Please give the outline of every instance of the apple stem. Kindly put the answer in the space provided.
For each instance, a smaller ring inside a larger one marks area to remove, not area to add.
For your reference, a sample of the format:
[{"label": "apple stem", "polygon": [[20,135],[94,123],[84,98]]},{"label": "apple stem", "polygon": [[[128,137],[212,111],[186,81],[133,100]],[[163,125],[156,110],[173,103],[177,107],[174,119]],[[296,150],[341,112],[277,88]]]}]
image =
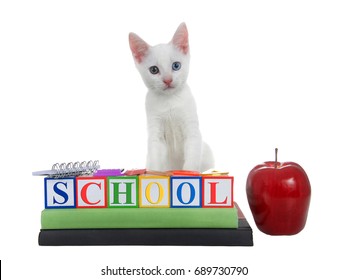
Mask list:
[{"label": "apple stem", "polygon": [[275,148],[275,168],[277,168],[277,158],[278,148]]}]

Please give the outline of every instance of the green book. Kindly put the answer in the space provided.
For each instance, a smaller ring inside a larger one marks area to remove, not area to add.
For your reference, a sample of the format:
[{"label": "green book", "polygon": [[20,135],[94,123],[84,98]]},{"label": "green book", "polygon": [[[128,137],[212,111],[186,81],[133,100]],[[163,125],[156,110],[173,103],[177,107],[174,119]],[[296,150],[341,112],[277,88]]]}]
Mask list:
[{"label": "green book", "polygon": [[237,207],[232,208],[150,208],[131,208],[117,209],[113,208],[93,209],[46,209],[41,212],[41,229],[88,229],[144,228],[238,228],[238,218]]}]

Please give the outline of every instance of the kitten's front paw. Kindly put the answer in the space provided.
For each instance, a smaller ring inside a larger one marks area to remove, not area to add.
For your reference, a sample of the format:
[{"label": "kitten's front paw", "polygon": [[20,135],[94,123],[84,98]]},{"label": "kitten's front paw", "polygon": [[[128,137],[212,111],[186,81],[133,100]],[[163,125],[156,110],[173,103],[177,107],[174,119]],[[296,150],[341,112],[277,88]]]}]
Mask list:
[{"label": "kitten's front paw", "polygon": [[183,166],[183,170],[198,171],[200,171],[200,162],[198,161],[186,161]]},{"label": "kitten's front paw", "polygon": [[147,162],[147,164],[146,169],[150,170],[159,171],[167,171],[168,169],[166,165],[166,164],[161,163],[157,162],[153,162],[153,161],[151,162]]}]

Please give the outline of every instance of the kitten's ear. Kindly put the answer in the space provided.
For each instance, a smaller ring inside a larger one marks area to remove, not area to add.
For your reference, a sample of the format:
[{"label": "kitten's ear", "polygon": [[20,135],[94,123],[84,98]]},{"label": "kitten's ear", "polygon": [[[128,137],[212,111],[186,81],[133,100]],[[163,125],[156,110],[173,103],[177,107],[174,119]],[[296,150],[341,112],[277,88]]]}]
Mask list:
[{"label": "kitten's ear", "polygon": [[149,49],[149,45],[135,33],[129,33],[129,42],[130,48],[132,52],[134,59],[140,64],[147,53],[148,49]]},{"label": "kitten's ear", "polygon": [[180,50],[185,54],[186,54],[190,51],[189,50],[188,31],[185,23],[184,22],[180,24],[175,33],[172,39],[172,43]]}]

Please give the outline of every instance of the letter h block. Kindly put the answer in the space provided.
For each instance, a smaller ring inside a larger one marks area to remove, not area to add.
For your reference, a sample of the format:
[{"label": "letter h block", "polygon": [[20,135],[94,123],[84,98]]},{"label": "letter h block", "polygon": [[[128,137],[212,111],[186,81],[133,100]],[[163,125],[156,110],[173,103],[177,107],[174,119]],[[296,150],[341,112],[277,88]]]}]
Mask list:
[{"label": "letter h block", "polygon": [[108,184],[108,208],[139,208],[138,189],[138,176],[112,176],[107,178]]},{"label": "letter h block", "polygon": [[203,196],[202,203],[204,208],[219,207],[230,208],[234,207],[233,194],[233,184],[234,178],[230,176],[203,176],[202,179],[202,198]]}]

